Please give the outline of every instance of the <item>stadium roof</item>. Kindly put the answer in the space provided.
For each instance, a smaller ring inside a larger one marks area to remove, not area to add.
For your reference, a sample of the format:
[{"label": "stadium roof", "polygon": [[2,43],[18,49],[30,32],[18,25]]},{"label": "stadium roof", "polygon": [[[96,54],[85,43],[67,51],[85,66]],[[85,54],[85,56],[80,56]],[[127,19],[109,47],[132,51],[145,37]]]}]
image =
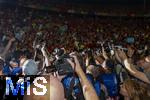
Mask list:
[{"label": "stadium roof", "polygon": [[93,3],[98,4],[144,4],[144,2],[149,3],[150,3],[150,0],[48,0],[51,1],[60,2],[73,3],[83,3],[83,4],[88,3],[92,3],[95,4]]},{"label": "stadium roof", "polygon": [[[47,2],[60,3],[72,3],[87,4],[97,4],[102,5],[100,4],[105,5],[103,4],[107,5],[111,4],[116,5],[120,4],[125,5],[123,4],[127,5],[125,4],[130,5],[144,5],[144,1],[146,4],[150,4],[150,0],[43,0],[43,2]],[[0,2],[3,2],[16,3],[19,1],[27,1],[25,0],[0,0]],[[38,0],[37,1],[38,3]]]}]

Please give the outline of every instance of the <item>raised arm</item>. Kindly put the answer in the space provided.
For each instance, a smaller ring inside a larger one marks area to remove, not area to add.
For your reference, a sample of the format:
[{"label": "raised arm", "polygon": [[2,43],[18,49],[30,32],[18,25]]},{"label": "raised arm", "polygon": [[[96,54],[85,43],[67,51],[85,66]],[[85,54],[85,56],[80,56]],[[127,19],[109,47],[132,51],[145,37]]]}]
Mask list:
[{"label": "raised arm", "polygon": [[116,49],[114,49],[116,61],[117,59],[119,63],[123,63],[122,62],[120,58]]},{"label": "raised arm", "polygon": [[109,58],[104,48],[103,43],[101,43],[102,50],[102,54],[105,59],[105,60],[109,59]]},{"label": "raised arm", "polygon": [[[86,100],[99,100],[99,99],[95,91],[93,86],[92,85],[88,80],[80,65],[78,60],[76,56],[73,56],[75,63],[76,67],[75,65],[75,70],[77,74],[80,79],[80,80],[82,87],[83,92],[85,99]],[[67,61],[72,65],[73,69],[74,67],[74,63],[70,60]]]},{"label": "raised arm", "polygon": [[5,56],[10,48],[12,44],[15,40],[15,38],[11,38],[8,43],[3,52],[1,55],[1,56],[5,58]]},{"label": "raised arm", "polygon": [[146,75],[142,72],[138,71],[132,63],[130,62],[129,61],[124,51],[118,50],[118,54],[122,61],[122,62],[127,70],[128,70],[130,74],[139,79],[142,80],[142,81],[147,83],[150,84],[150,82]]},{"label": "raised arm", "polygon": [[45,43],[41,49],[41,51],[44,57],[46,66],[50,66],[49,58],[47,53],[45,49]]}]

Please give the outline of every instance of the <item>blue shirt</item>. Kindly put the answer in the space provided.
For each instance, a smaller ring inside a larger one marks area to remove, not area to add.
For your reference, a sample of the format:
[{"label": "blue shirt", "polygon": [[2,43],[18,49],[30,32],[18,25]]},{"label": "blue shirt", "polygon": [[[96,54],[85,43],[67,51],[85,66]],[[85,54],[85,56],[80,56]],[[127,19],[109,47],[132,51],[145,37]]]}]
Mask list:
[{"label": "blue shirt", "polygon": [[6,75],[10,75],[11,72],[9,66],[7,65],[5,65],[3,69],[3,74]]},{"label": "blue shirt", "polygon": [[94,87],[97,94],[99,97],[101,94],[101,88],[100,81],[97,81],[94,83]]},{"label": "blue shirt", "polygon": [[[71,84],[71,79],[72,81],[73,77],[75,82],[74,83],[73,92],[76,94],[80,94],[82,89],[81,90],[79,86],[78,86],[80,83],[80,81],[78,77],[74,77],[73,75],[68,75],[64,78],[63,79],[62,81],[64,88],[69,89]],[[93,86],[94,80],[94,79],[92,75],[88,74],[86,75],[88,79],[91,83]]]},{"label": "blue shirt", "polygon": [[118,96],[118,84],[117,77],[115,73],[108,73],[110,74],[106,73],[107,74],[103,74],[98,77],[99,82],[101,80],[103,82],[107,89],[109,96],[113,97],[114,96]]},{"label": "blue shirt", "polygon": [[22,69],[23,68],[17,67],[12,70],[11,75],[17,75],[22,73]]}]

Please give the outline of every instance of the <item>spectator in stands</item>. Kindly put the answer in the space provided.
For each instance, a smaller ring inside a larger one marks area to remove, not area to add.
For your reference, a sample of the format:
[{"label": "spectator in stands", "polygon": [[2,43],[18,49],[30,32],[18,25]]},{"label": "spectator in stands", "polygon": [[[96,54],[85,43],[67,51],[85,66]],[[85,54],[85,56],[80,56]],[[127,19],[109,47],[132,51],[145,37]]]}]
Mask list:
[{"label": "spectator in stands", "polygon": [[[45,95],[41,97],[42,96],[37,96],[33,95],[33,91],[31,91],[31,95],[29,96],[25,95],[24,100],[37,99],[50,100],[48,99],[53,100],[63,100],[65,99],[64,88],[62,84],[59,79],[51,74],[49,75],[47,75],[46,79],[47,83],[46,86],[48,89],[48,90]],[[43,53],[44,61],[44,66],[49,67],[50,67],[50,65],[48,55],[46,51],[45,45],[43,45],[41,49],[42,55]],[[32,84],[30,88],[31,88],[35,85]]]}]

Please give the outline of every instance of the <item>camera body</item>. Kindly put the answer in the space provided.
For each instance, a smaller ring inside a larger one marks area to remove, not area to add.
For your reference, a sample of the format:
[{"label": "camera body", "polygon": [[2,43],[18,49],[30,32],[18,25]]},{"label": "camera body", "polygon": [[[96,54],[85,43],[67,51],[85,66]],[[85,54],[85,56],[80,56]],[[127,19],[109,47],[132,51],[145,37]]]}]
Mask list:
[{"label": "camera body", "polygon": [[68,74],[73,73],[73,70],[71,66],[67,60],[68,59],[70,58],[67,58],[63,57],[63,58],[56,60],[55,64],[54,64],[56,69],[57,69],[59,75],[64,75]]},{"label": "camera body", "polygon": [[36,35],[35,39],[33,43],[33,47],[34,49],[38,49],[41,50],[41,49],[45,44],[46,46],[46,40],[43,38],[44,36],[42,32],[38,32]]},{"label": "camera body", "polygon": [[70,57],[69,54],[64,53],[64,50],[60,49],[56,52],[56,56],[55,54],[56,58],[56,59],[54,63],[53,62],[53,67],[57,70],[59,75],[64,75],[69,74],[74,72],[72,68],[72,67],[67,60],[67,59],[71,59],[73,62],[73,58]]}]

